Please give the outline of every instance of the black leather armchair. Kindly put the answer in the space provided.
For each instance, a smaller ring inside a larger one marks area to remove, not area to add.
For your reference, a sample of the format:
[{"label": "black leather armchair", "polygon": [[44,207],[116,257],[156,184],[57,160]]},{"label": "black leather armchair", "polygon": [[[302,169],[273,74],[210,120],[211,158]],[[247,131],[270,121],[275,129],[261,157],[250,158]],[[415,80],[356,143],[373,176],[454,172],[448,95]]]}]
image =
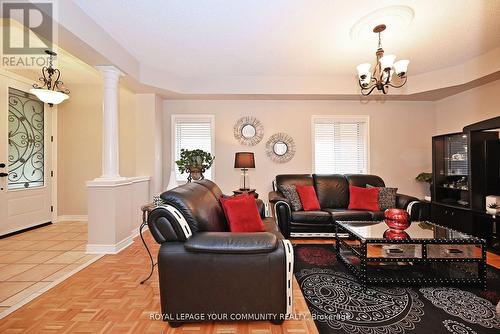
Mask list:
[{"label": "black leather armchair", "polygon": [[280,324],[292,308],[292,291],[293,251],[289,241],[285,240],[272,219],[264,217],[263,203],[258,200],[258,206],[267,232],[249,233],[235,233],[229,232],[226,220],[219,202],[222,192],[212,181],[205,180],[189,183],[161,194],[165,204],[153,210],[148,217],[148,225],[153,236],[161,245],[158,255],[158,264],[161,306],[163,317],[174,327],[186,322],[221,320],[225,321],[238,320],[268,320]]},{"label": "black leather armchair", "polygon": [[[295,237],[330,237],[334,235],[333,223],[337,220],[358,221],[381,220],[385,217],[383,211],[354,210],[348,209],[349,201],[349,185],[364,187],[368,184],[377,187],[384,187],[385,183],[381,178],[375,175],[355,174],[342,175],[336,174],[321,175],[317,174],[288,174],[276,176],[276,189],[268,194],[273,214],[281,231],[286,238]],[[288,184],[314,186],[322,210],[316,211],[293,211],[289,202],[279,190],[279,185]],[[408,210],[413,220],[419,217],[419,200],[412,196],[397,194],[395,207]]]}]

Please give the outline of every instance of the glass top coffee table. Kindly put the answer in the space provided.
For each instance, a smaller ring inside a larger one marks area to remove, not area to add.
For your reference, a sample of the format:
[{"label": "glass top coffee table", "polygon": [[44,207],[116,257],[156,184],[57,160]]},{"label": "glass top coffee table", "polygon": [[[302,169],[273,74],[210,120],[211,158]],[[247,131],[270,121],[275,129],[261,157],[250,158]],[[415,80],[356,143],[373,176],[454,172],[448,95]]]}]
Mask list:
[{"label": "glass top coffee table", "polygon": [[[428,222],[413,222],[405,231],[394,234],[388,232],[388,227],[385,222],[361,221],[335,221],[337,257],[364,286],[374,284],[420,285],[427,284],[452,285],[476,285],[486,289],[486,249],[484,240],[444,227]],[[343,238],[339,234],[348,235],[347,239]]]}]

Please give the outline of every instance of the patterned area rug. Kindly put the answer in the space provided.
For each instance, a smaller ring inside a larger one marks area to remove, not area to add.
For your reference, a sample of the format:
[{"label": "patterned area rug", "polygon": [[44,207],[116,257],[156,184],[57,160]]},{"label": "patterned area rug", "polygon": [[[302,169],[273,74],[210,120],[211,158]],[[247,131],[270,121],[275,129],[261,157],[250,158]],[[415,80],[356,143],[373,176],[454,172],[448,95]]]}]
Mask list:
[{"label": "patterned area rug", "polygon": [[500,297],[500,271],[488,265],[488,290],[472,289],[461,289],[453,287],[424,286],[420,287],[393,287],[371,286],[364,290],[355,278],[349,274],[343,264],[337,261],[333,245],[295,245],[295,275],[320,333],[379,334],[430,333],[476,334],[500,333],[500,318],[495,309]]}]

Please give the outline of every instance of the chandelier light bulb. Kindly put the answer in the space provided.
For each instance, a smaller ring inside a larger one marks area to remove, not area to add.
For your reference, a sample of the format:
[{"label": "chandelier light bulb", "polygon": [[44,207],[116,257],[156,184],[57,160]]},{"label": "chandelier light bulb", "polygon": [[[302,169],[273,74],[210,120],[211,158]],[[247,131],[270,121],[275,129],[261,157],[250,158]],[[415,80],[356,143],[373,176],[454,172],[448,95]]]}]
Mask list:
[{"label": "chandelier light bulb", "polygon": [[393,66],[394,66],[394,69],[397,75],[401,77],[402,76],[406,75],[409,62],[409,60],[400,60],[396,62],[395,62]]},{"label": "chandelier light bulb", "polygon": [[369,63],[363,63],[357,66],[358,77],[363,80],[364,79],[370,76],[370,72],[371,64]]},{"label": "chandelier light bulb", "polygon": [[382,57],[381,57],[379,61],[381,66],[382,70],[388,70],[392,68],[396,57],[395,55],[386,55]]}]

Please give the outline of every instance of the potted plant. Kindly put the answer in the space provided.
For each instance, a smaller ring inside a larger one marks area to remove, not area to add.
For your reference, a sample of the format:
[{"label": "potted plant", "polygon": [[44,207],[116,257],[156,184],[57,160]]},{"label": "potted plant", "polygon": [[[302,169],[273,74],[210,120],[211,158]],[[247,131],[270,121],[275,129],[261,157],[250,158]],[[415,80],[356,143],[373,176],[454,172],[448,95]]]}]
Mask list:
[{"label": "potted plant", "polygon": [[429,190],[431,195],[432,193],[432,173],[426,172],[422,172],[416,176],[415,180],[419,182],[425,182],[429,184]]},{"label": "potted plant", "polygon": [[497,214],[499,210],[499,206],[495,203],[490,203],[487,208],[487,212],[490,214],[495,215]]},{"label": "potted plant", "polygon": [[176,161],[178,168],[181,173],[189,173],[188,182],[191,182],[191,180],[200,180],[204,179],[203,173],[212,166],[215,157],[209,153],[202,150],[198,149],[193,150],[181,149],[180,159]]}]

